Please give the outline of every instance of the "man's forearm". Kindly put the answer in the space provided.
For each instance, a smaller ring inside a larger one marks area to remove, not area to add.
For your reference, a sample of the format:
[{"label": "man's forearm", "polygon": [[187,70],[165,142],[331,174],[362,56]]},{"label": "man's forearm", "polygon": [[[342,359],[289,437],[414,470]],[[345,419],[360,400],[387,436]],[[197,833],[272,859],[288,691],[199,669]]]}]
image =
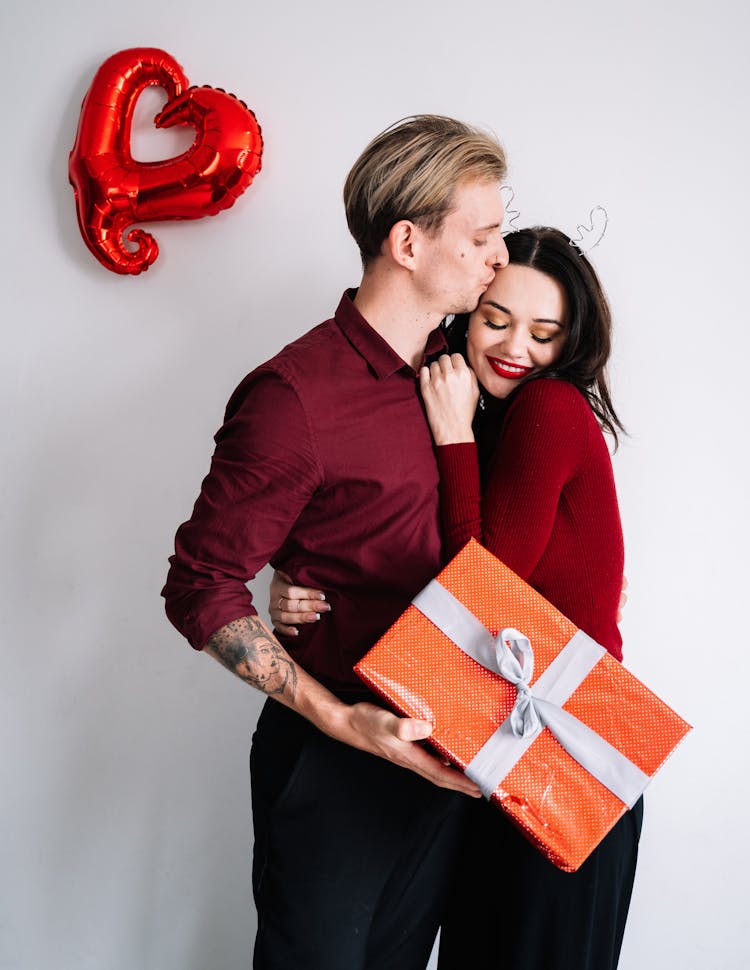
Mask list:
[{"label": "man's forearm", "polygon": [[349,708],[302,668],[297,665],[259,616],[249,615],[229,623],[215,632],[205,644],[205,650],[244,682],[292,708],[331,736],[339,737],[343,727],[339,722],[346,718]]},{"label": "man's forearm", "polygon": [[296,664],[258,616],[249,615],[233,621],[216,631],[205,644],[205,650],[243,681],[295,710],[328,735],[344,743],[376,755],[415,772],[435,784],[479,797],[479,789],[461,773],[445,765],[414,742],[428,738],[432,729],[430,722],[400,717],[367,701],[347,705]]},{"label": "man's forearm", "polygon": [[231,622],[219,629],[207,641],[205,649],[227,668],[245,682],[267,694],[284,700],[292,707],[295,703],[299,676],[297,666],[278,641],[257,616],[249,615]]}]

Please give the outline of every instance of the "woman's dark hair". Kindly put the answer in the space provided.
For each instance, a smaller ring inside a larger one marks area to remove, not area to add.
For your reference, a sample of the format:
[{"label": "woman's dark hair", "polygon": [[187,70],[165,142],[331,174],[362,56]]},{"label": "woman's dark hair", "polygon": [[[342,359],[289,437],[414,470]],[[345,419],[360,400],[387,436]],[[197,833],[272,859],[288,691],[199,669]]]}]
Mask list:
[{"label": "woman's dark hair", "polygon": [[[607,299],[592,265],[564,233],[551,227],[533,227],[512,232],[505,236],[510,263],[536,269],[559,283],[565,295],[567,314],[567,333],[559,357],[550,367],[537,372],[526,380],[551,376],[572,383],[586,398],[603,429],[612,435],[617,447],[619,431],[626,432],[612,404],[607,377],[607,364],[611,349],[611,314]],[[451,350],[465,354],[468,317],[463,315],[454,319],[446,330]]]}]

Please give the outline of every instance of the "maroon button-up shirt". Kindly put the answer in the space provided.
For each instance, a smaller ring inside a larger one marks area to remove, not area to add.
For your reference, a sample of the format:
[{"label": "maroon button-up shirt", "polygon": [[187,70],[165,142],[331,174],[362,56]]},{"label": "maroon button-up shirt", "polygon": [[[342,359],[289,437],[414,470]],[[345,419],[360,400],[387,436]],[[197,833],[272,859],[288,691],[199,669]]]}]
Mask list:
[{"label": "maroon button-up shirt", "polygon": [[[179,528],[164,594],[168,617],[198,650],[218,628],[237,618],[256,612],[246,585],[267,562],[291,575],[298,584],[324,589],[333,609],[315,624],[301,626],[299,637],[280,637],[290,655],[315,678],[342,694],[359,684],[351,668],[440,568],[441,546],[438,519],[438,472],[431,438],[423,410],[415,371],[371,328],[352,303],[352,291],[344,295],[334,316],[290,345],[246,377],[230,399],[209,471],[190,519]],[[445,349],[442,332],[434,331],[428,341],[425,358]]]}]

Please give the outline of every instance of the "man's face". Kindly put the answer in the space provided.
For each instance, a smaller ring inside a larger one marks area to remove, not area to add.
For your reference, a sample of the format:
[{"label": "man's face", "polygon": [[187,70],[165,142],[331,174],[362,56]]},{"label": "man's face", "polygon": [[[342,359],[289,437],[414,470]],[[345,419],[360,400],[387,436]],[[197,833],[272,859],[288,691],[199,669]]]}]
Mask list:
[{"label": "man's face", "polygon": [[468,181],[459,184],[455,190],[452,210],[446,217],[437,234],[431,237],[422,233],[419,266],[414,279],[424,297],[428,310],[442,315],[472,311],[494,278],[495,269],[507,265],[508,253],[501,234],[504,212],[499,185],[493,182]]}]

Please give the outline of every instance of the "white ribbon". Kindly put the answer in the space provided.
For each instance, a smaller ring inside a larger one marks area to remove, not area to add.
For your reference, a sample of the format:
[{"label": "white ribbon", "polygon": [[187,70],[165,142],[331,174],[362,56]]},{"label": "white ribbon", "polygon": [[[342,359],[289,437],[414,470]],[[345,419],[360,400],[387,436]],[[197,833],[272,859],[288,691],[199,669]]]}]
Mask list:
[{"label": "white ribbon", "polygon": [[546,726],[564,749],[594,777],[630,808],[634,805],[651,778],[594,731],[561,707],[585,679],[606,651],[583,631],[578,631],[531,686],[534,664],[533,647],[525,635],[512,628],[503,629],[495,640],[479,620],[436,579],[413,599],[414,605],[460,649],[481,665],[513,684],[518,692],[512,711],[480,749],[464,771],[488,799]]},{"label": "white ribbon", "polygon": [[533,675],[534,657],[529,639],[517,630],[510,628],[501,631],[495,641],[495,647],[498,657],[498,668],[501,676],[517,688],[517,697],[513,708],[509,716],[510,725],[514,735],[525,739],[537,736],[541,730],[541,721],[534,704],[534,698],[528,685]]}]

